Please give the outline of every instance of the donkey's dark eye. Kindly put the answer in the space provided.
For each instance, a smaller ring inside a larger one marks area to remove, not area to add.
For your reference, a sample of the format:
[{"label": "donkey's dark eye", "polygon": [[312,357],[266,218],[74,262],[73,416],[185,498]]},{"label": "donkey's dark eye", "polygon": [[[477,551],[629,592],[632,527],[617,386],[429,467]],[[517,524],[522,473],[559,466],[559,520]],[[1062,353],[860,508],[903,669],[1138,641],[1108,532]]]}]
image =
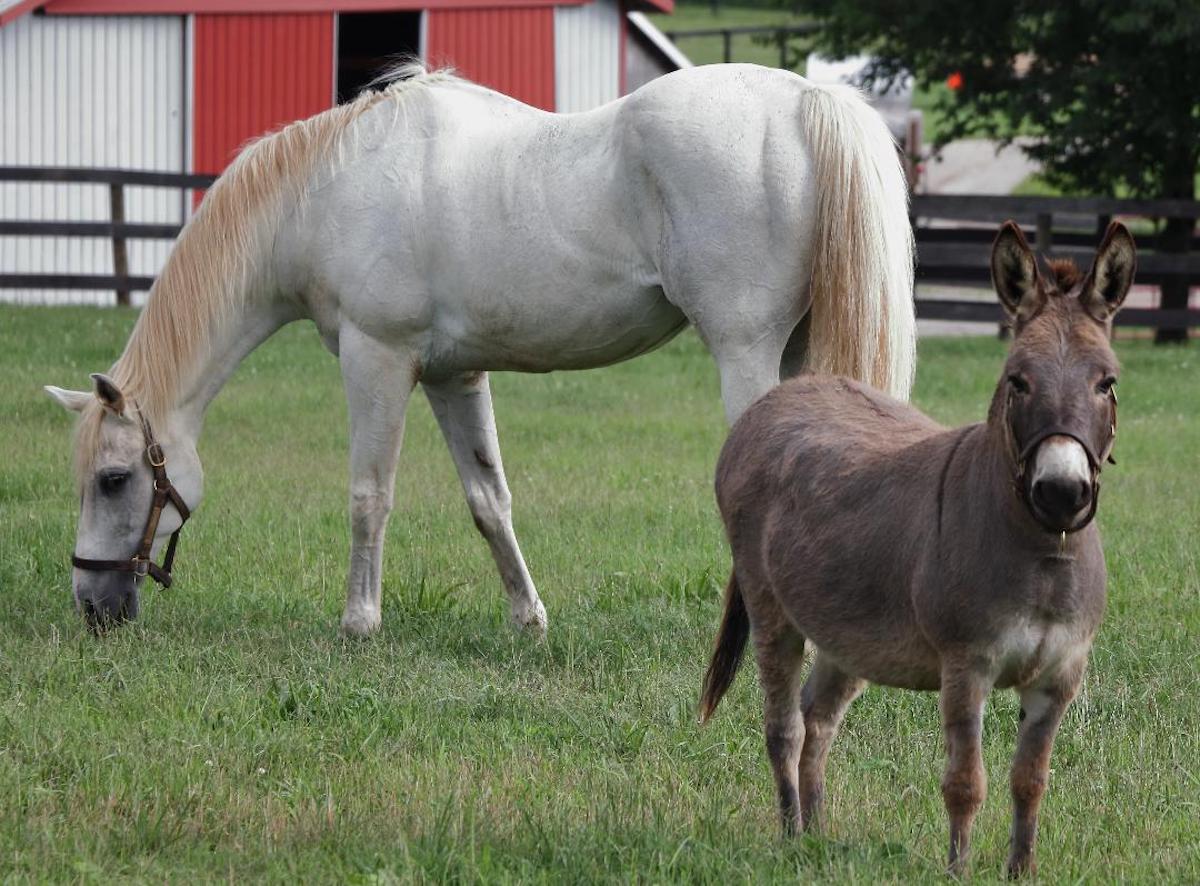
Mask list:
[{"label": "donkey's dark eye", "polygon": [[1024,377],[1015,373],[1009,375],[1007,380],[1012,389],[1017,393],[1024,394],[1029,392],[1030,388],[1028,383]]},{"label": "donkey's dark eye", "polygon": [[120,491],[124,487],[130,476],[130,472],[120,471],[113,471],[100,474],[98,479],[101,490],[106,494],[114,494]]},{"label": "donkey's dark eye", "polygon": [[1103,395],[1109,395],[1117,382],[1116,377],[1108,376],[1098,384],[1096,388],[1097,393]]}]

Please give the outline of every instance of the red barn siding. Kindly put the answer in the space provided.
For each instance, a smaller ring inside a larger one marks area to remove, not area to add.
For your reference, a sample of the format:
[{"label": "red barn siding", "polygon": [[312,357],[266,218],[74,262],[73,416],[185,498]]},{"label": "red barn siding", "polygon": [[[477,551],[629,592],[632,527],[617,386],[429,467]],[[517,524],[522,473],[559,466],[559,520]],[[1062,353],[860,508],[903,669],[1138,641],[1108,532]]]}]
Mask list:
[{"label": "red barn siding", "polygon": [[327,13],[305,14],[196,15],[194,22],[194,111],[193,171],[220,174],[246,141],[295,120],[332,107],[334,86],[333,63],[334,15]]},{"label": "red barn siding", "polygon": [[433,66],[452,65],[464,76],[540,108],[555,110],[554,12],[552,8],[518,8],[514,9],[430,9],[427,13],[426,57]]}]

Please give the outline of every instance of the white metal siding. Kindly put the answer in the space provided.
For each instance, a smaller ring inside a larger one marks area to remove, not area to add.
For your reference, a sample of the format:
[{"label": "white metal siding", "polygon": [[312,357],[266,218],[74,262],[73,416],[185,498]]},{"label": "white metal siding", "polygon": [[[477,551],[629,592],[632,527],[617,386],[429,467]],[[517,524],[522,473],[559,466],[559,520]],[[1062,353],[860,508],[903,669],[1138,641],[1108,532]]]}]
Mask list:
[{"label": "white metal siding", "polygon": [[556,111],[565,113],[589,110],[620,97],[621,13],[619,5],[615,0],[596,0],[581,6],[555,7],[555,42]]},{"label": "white metal siding", "polygon": [[[0,165],[110,167],[183,172],[185,157],[184,70],[184,19],[166,16],[25,16],[0,28]],[[111,240],[91,238],[0,238],[0,270],[10,273],[112,274]],[[103,221],[109,218],[108,186],[0,183],[0,218],[20,220]],[[128,222],[182,222],[186,208],[184,196],[178,189],[126,188],[125,203]],[[111,303],[115,297],[111,292],[0,290],[0,300],[48,303]],[[130,274],[156,275],[172,244],[168,241],[128,241]]]}]

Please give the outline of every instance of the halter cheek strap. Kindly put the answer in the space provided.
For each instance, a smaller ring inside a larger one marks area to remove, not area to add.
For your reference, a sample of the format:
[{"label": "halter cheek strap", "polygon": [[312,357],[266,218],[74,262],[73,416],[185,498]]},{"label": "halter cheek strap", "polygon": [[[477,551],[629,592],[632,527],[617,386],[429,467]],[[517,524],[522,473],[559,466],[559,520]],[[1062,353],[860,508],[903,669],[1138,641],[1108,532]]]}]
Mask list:
[{"label": "halter cheek strap", "polygon": [[[1101,453],[1096,453],[1088,441],[1067,427],[1054,425],[1046,426],[1033,435],[1023,446],[1019,448],[1010,422],[1006,421],[1007,428],[1016,467],[1016,474],[1013,485],[1029,512],[1046,529],[1056,534],[1065,534],[1077,532],[1087,526],[1096,514],[1101,485],[1100,478],[1103,463],[1116,464],[1112,454],[1115,443],[1117,424],[1117,396],[1114,388],[1109,390],[1110,411],[1110,426],[1108,439]],[[1065,530],[1045,524],[1041,519],[1031,497],[1031,490],[1025,478],[1029,461],[1041,443],[1053,436],[1064,436],[1075,440],[1083,448],[1089,463],[1092,491],[1091,504],[1084,518]],[[1012,398],[1010,393],[1006,406],[1006,412],[1011,409]]]},{"label": "halter cheek strap", "polygon": [[[190,516],[190,511],[167,475],[165,455],[144,415],[137,409],[146,445],[145,457],[153,473],[154,492],[150,509],[137,552],[128,560],[94,560],[72,555],[72,564],[77,568],[92,571],[106,571],[129,572],[141,577],[148,576],[166,588],[170,588],[172,581],[171,570],[180,533],[183,525]],[[168,503],[175,507],[181,518],[180,526],[171,535],[161,566],[152,561],[151,552],[162,513]]]}]

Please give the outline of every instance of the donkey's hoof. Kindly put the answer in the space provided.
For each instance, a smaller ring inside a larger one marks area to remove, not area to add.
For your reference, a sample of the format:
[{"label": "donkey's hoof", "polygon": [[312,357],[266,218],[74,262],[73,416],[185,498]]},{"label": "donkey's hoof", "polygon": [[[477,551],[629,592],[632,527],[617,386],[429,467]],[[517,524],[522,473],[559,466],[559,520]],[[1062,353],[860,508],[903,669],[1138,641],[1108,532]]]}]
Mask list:
[{"label": "donkey's hoof", "polygon": [[512,612],[513,623],[517,630],[540,639],[545,637],[548,627],[548,621],[546,611],[540,599],[535,598],[533,602],[513,607]]},{"label": "donkey's hoof", "polygon": [[1035,876],[1037,871],[1037,866],[1033,856],[1025,856],[1021,858],[1010,857],[1007,864],[1007,877],[1012,880]]},{"label": "donkey's hoof", "polygon": [[361,612],[347,612],[342,617],[340,629],[342,634],[349,637],[367,637],[377,632],[381,625],[381,617],[379,613]]}]

